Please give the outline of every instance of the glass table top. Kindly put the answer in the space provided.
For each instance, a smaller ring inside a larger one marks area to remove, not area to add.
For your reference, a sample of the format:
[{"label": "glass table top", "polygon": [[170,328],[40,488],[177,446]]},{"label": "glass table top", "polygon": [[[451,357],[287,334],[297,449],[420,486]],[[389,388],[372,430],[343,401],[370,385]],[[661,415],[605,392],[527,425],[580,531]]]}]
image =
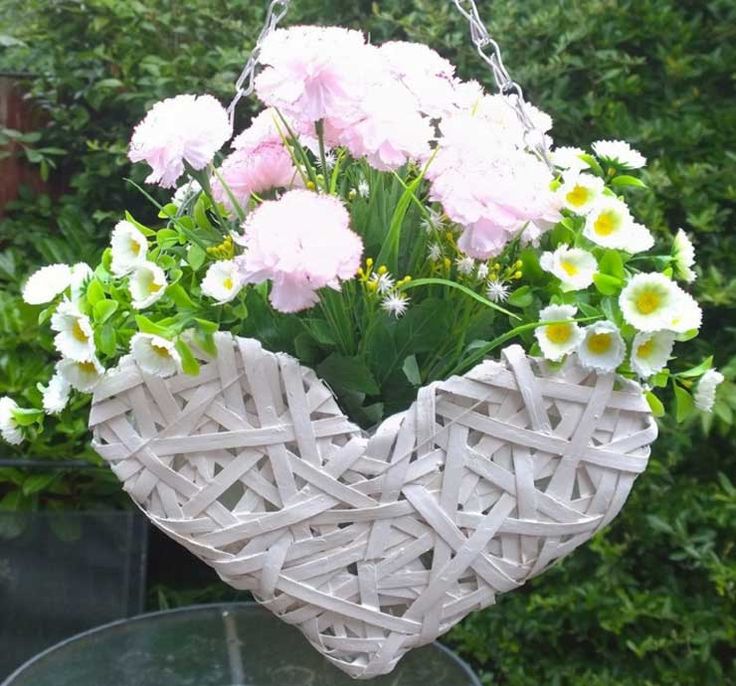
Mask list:
[{"label": "glass table top", "polygon": [[[72,638],[40,654],[20,668],[4,682],[3,686],[342,686],[357,682],[331,665],[315,651],[297,629],[284,623],[256,604],[240,604],[200,606],[145,615],[107,625]],[[402,659],[392,674],[364,682],[375,686],[480,686],[480,682],[466,665],[449,650],[436,643],[412,651]]]}]

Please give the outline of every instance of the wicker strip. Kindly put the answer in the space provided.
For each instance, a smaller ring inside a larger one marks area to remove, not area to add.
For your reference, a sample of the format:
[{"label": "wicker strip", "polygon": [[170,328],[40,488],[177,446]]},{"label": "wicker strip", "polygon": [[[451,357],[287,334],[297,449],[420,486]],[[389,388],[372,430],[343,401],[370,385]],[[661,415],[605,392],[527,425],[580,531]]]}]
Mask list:
[{"label": "wicker strip", "polygon": [[313,372],[286,355],[264,351],[256,340],[217,336],[218,358],[205,362],[198,377],[177,376],[165,380],[145,375],[129,357],[97,387],[90,416],[94,445],[153,523],[211,566],[232,587],[249,590],[284,621],[298,626],[318,651],[351,676],[362,679],[390,672],[405,651],[435,639],[471,612],[493,604],[497,594],[513,590],[579,546],[615,517],[647,460],[657,429],[638,386],[610,375],[590,374],[573,361],[553,372],[515,346],[503,350],[501,362],[485,361],[464,375],[420,389],[413,407],[384,421],[370,437],[345,418],[329,389]]}]

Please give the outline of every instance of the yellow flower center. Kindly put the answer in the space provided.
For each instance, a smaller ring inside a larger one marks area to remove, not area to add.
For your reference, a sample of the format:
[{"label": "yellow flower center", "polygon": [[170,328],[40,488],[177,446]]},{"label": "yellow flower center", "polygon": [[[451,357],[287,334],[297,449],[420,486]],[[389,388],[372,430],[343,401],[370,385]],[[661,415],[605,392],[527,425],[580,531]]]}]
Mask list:
[{"label": "yellow flower center", "polygon": [[583,206],[588,202],[590,194],[588,189],[580,185],[576,185],[571,191],[567,193],[566,198],[568,204],[577,207]]},{"label": "yellow flower center", "polygon": [[640,345],[637,349],[637,355],[639,358],[646,359],[650,357],[654,351],[654,339],[650,339]]},{"label": "yellow flower center", "polygon": [[89,343],[89,336],[85,332],[82,327],[79,320],[75,320],[71,332],[73,337],[78,341],[82,343]]},{"label": "yellow flower center", "polygon": [[587,346],[590,351],[591,352],[597,355],[602,355],[608,352],[611,348],[613,339],[611,333],[597,333],[590,336],[587,341]]},{"label": "yellow flower center", "polygon": [[234,286],[234,284],[232,278],[228,277],[226,277],[223,282],[223,284],[224,288],[228,290],[232,290]]},{"label": "yellow flower center", "polygon": [[573,327],[569,324],[551,324],[546,327],[547,337],[552,343],[560,345],[569,341],[572,336]]},{"label": "yellow flower center", "polygon": [[151,343],[151,348],[154,353],[163,358],[170,358],[170,352],[168,348],[164,346],[155,343]]},{"label": "yellow flower center", "polygon": [[641,314],[648,315],[659,309],[662,303],[662,298],[660,293],[652,290],[644,290],[636,298],[635,303],[637,311]]},{"label": "yellow flower center", "polygon": [[136,257],[140,254],[141,248],[140,244],[133,240],[131,240],[130,244],[130,248],[132,252]]},{"label": "yellow flower center", "polygon": [[153,280],[151,280],[148,286],[148,291],[152,294],[156,293],[161,290],[162,286],[162,285],[157,283]]},{"label": "yellow flower center", "polygon": [[82,362],[78,363],[78,367],[81,372],[91,374],[96,374],[97,370],[93,362],[86,361],[88,362]]},{"label": "yellow flower center", "polygon": [[596,234],[603,236],[607,236],[613,233],[617,227],[617,219],[614,213],[609,211],[603,211],[597,218],[594,223],[594,230]]},{"label": "yellow flower center", "polygon": [[569,260],[564,260],[564,259],[560,261],[561,268],[570,276],[576,276],[579,272],[579,267]]}]

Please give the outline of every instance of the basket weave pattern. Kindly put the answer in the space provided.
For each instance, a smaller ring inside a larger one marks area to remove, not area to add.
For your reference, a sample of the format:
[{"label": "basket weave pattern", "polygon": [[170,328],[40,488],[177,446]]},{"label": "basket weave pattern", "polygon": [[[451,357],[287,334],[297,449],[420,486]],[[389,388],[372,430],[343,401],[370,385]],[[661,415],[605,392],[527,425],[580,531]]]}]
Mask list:
[{"label": "basket weave pattern", "polygon": [[582,370],[574,361],[553,373],[515,346],[503,350],[501,362],[485,361],[466,374],[422,388],[411,408],[384,421],[369,437],[343,415],[330,390],[316,375],[289,356],[264,351],[256,340],[217,336],[218,357],[204,364],[198,377],[178,375],[167,380],[145,375],[129,357],[97,387],[90,416],[95,449],[110,465],[131,496],[157,526],[211,566],[231,586],[249,590],[281,619],[300,628],[316,649],[351,676],[365,678],[389,672],[407,650],[435,639],[472,611],[492,605],[497,594],[513,590],[586,541],[619,512],[637,475],[644,470],[657,428],[637,385]]}]

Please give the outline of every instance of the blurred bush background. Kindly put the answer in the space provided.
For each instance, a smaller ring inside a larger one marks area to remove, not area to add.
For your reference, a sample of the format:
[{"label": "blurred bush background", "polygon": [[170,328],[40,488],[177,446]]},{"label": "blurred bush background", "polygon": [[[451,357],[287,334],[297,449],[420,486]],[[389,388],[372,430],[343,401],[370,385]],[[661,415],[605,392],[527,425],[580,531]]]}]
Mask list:
[{"label": "blurred bush background", "polygon": [[[503,49],[507,65],[533,102],[554,116],[556,143],[586,146],[599,138],[623,138],[638,148],[651,160],[645,177],[652,190],[640,198],[636,211],[657,234],[668,237],[681,226],[694,237],[702,270],[694,289],[707,310],[702,340],[716,350],[716,363],[729,377],[711,421],[694,420],[683,427],[665,419],[649,470],[637,483],[629,503],[612,527],[559,566],[484,612],[471,616],[448,639],[480,671],[486,684],[585,686],[736,684],[736,502],[734,436],[736,349],[736,234],[734,223],[736,188],[736,4],[731,0],[534,0],[480,0],[480,10]],[[21,401],[37,397],[33,382],[51,363],[51,339],[36,326],[36,311],[23,305],[18,295],[24,277],[42,262],[96,260],[123,208],[151,219],[151,206],[122,179],[143,180],[144,168],[132,169],[125,155],[131,129],[152,102],[182,92],[209,92],[228,103],[233,84],[263,20],[265,0],[4,0],[0,9],[0,72],[11,74],[40,114],[30,134],[0,128],[2,154],[20,155],[48,181],[46,194],[24,188],[0,220],[0,395],[9,394]],[[491,88],[490,77],[469,44],[466,27],[448,0],[296,1],[288,23],[338,23],[364,29],[376,43],[390,38],[424,41],[455,62],[462,77],[476,77]],[[75,509],[124,506],[126,499],[107,470],[24,470],[0,467],[0,510]],[[97,460],[88,449],[83,407],[71,407],[32,444],[16,451],[3,444],[1,457]],[[182,589],[159,583],[150,595],[151,607],[229,597],[222,586]],[[252,104],[244,103],[238,117],[246,123]]]}]

